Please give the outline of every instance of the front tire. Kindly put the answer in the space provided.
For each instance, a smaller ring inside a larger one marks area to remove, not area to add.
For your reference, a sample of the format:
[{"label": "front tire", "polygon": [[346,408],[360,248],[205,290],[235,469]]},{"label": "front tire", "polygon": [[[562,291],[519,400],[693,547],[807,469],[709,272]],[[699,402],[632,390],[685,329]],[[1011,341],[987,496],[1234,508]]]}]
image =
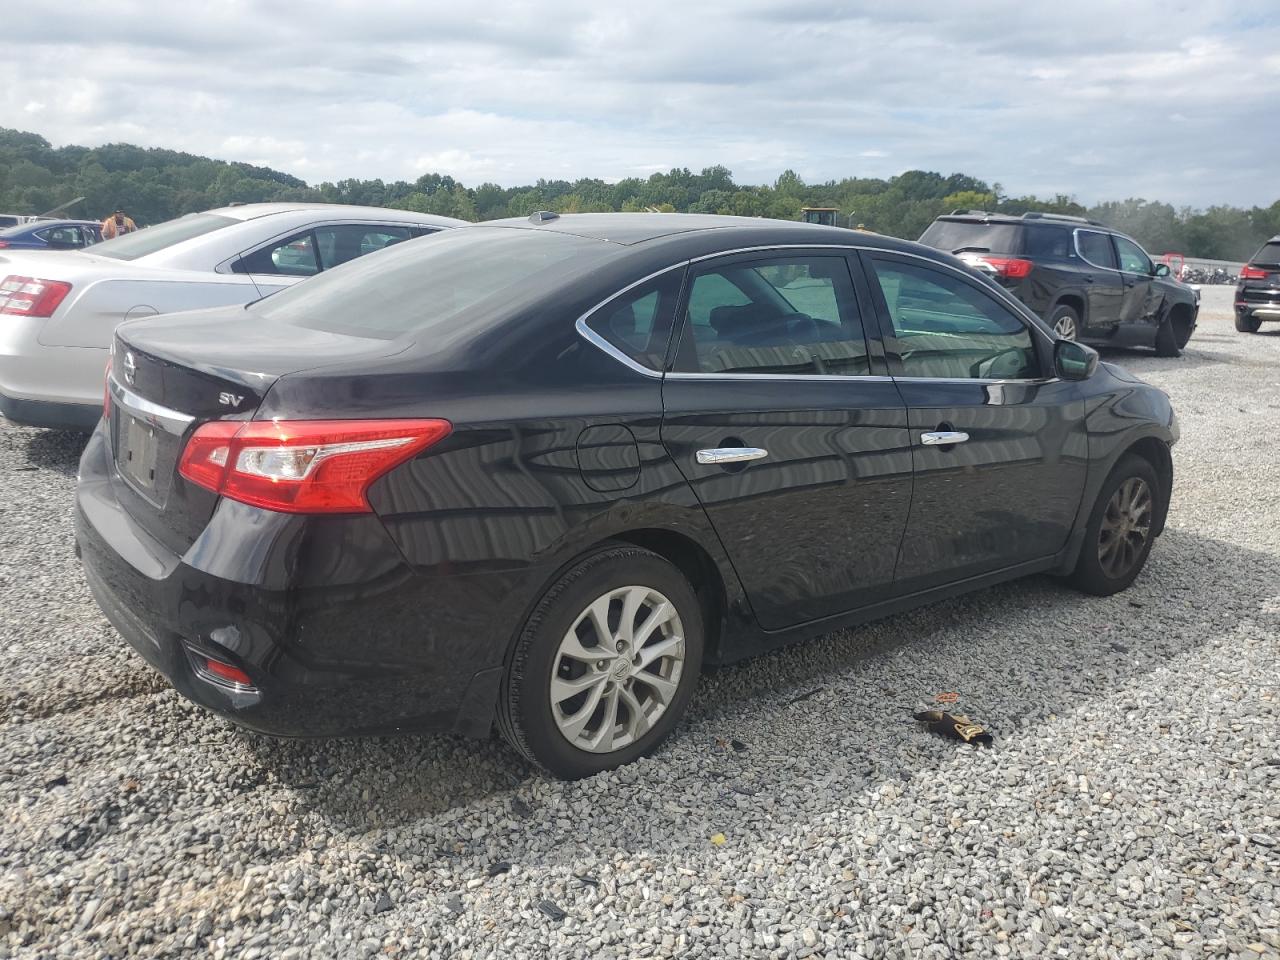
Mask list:
[{"label": "front tire", "polygon": [[1080,335],[1080,317],[1075,309],[1065,304],[1059,304],[1050,315],[1049,324],[1060,338],[1070,340],[1078,340]]},{"label": "front tire", "polygon": [[1238,332],[1251,333],[1257,333],[1261,325],[1261,320],[1257,317],[1249,314],[1237,313],[1235,316],[1235,328]]},{"label": "front tire", "polygon": [[1081,591],[1100,596],[1108,596],[1128,588],[1144,567],[1153,542],[1156,519],[1160,514],[1160,488],[1156,473],[1149,461],[1134,454],[1127,454],[1120,460],[1103,485],[1089,518],[1083,546],[1071,581]]},{"label": "front tire", "polygon": [[637,547],[620,545],[589,555],[566,572],[544,593],[517,639],[499,702],[499,725],[507,741],[527,759],[559,778],[576,779],[626,764],[655,750],[675,726],[691,698],[700,670],[703,647],[701,608],[690,584],[677,568],[656,554]]},{"label": "front tire", "polygon": [[1176,320],[1172,317],[1166,317],[1156,329],[1156,357],[1180,357],[1190,337],[1187,331],[1187,327],[1180,319]]}]

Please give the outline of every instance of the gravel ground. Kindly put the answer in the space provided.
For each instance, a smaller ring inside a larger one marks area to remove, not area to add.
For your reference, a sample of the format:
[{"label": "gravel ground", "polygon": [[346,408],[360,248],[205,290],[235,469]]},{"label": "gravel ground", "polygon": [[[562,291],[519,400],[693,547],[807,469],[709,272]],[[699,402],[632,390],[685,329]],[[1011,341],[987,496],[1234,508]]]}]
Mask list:
[{"label": "gravel ground", "polygon": [[[427,957],[1215,957],[1280,958],[1280,508],[1274,499],[1280,456],[1271,428],[1280,410],[1280,325],[1248,338],[1230,324],[1229,290],[1208,289],[1201,328],[1184,358],[1165,361],[1137,351],[1113,357],[1171,393],[1184,429],[1170,526],[1133,589],[1110,599],[1084,598],[1049,578],[1032,578],[780,652],[703,679],[691,714],[656,758],[572,785],[535,776],[504,745],[444,738],[280,743],[243,733],[183,702],[122,645],[91,603],[71,552],[70,504],[78,442],[71,436],[0,426],[0,603],[0,956]],[[909,717],[941,691],[959,691],[961,707],[996,732],[994,749],[966,748],[919,730]]]}]

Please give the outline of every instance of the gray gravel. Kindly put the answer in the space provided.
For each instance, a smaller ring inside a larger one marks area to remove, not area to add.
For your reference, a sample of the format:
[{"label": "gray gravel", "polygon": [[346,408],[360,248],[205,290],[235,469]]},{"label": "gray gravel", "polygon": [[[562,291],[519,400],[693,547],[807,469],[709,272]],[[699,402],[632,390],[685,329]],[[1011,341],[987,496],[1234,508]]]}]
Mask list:
[{"label": "gray gravel", "polygon": [[[1132,590],[1111,599],[1086,598],[1047,578],[1030,579],[794,648],[708,677],[672,742],[653,759],[573,785],[534,776],[504,745],[446,738],[280,743],[243,733],[183,702],[122,645],[91,604],[71,552],[69,506],[78,445],[74,437],[0,426],[0,652],[0,956],[427,957],[1215,957],[1280,958],[1280,445],[1280,325],[1248,338],[1231,328],[1228,290],[1209,290],[1201,328],[1185,357],[1166,361],[1137,351],[1114,357],[1172,394],[1184,429],[1170,526]],[[966,748],[921,732],[908,716],[942,691],[959,691],[961,707],[996,732],[993,750]]]}]

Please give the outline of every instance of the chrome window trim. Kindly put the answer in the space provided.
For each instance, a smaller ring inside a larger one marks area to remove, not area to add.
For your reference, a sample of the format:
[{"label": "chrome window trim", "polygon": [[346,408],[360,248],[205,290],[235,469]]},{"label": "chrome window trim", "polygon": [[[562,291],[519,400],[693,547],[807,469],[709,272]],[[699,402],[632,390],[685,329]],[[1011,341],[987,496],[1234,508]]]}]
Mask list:
[{"label": "chrome window trim", "polygon": [[654,272],[631,283],[615,292],[586,311],[575,322],[575,330],[587,341],[628,368],[653,379],[662,379],[663,372],[645,366],[623,352],[595,331],[591,329],[587,322],[588,318],[607,305],[633,289],[673,270],[686,268],[689,261],[681,261]]},{"label": "chrome window trim", "polygon": [[195,418],[191,416],[150,401],[131,391],[117,381],[113,372],[108,379],[108,388],[117,405],[130,414],[174,435],[182,435]]},{"label": "chrome window trim", "polygon": [[[688,268],[705,261],[748,253],[788,250],[832,250],[850,252],[884,253],[916,259],[930,265],[945,268],[971,281],[972,276],[968,267],[962,268],[918,253],[854,244],[821,244],[805,243],[760,245],[733,249],[706,254],[673,264],[648,275],[617,291],[582,314],[575,323],[575,329],[584,339],[627,367],[652,379],[669,378],[679,380],[707,379],[781,381],[839,381],[896,382],[893,376],[869,375],[769,374],[656,371],[639,363],[619,350],[585,324],[587,318],[609,303],[637,286],[675,269]],[[903,377],[898,379],[919,382],[986,384],[1030,384],[1055,382],[1057,377],[1020,379]],[[1030,314],[1028,308],[1001,288],[993,285],[987,292],[999,295],[997,301],[1003,301],[1026,321]],[[1047,337],[1036,321],[1028,324],[1029,328]]]}]

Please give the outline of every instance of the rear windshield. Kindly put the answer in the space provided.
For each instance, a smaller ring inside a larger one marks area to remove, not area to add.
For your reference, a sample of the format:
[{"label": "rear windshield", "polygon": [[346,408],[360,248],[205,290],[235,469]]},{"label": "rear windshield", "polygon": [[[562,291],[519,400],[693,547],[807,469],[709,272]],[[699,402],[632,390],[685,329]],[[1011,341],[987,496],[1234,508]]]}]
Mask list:
[{"label": "rear windshield", "polygon": [[1270,266],[1280,266],[1280,241],[1272,241],[1263,245],[1251,259],[1249,263]]},{"label": "rear windshield", "polygon": [[968,221],[936,220],[920,237],[920,242],[941,250],[954,252],[967,248],[980,252],[1003,253],[1020,253],[1017,246],[1019,225],[1015,224]]},{"label": "rear windshield", "polygon": [[459,317],[470,309],[477,317],[491,308],[503,309],[536,286],[540,292],[588,271],[618,250],[617,245],[556,232],[521,229],[472,227],[446,231],[401,244],[370,256],[353,260],[251,305],[248,309],[269,322],[387,340],[412,332],[447,337]]},{"label": "rear windshield", "polygon": [[186,216],[149,227],[94,245],[92,254],[128,261],[135,260],[182,242],[240,222],[235,219],[214,214],[203,213]]}]

